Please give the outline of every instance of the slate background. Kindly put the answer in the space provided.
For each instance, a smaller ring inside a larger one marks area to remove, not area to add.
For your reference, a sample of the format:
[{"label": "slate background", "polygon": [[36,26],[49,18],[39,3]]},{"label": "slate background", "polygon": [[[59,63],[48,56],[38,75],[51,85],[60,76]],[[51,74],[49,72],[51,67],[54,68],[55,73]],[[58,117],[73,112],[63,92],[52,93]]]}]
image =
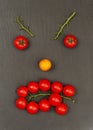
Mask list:
[{"label": "slate background", "polygon": [[[93,10],[93,0],[0,0],[0,130],[61,130],[93,130],[93,68]],[[17,98],[16,91],[17,87],[22,84],[22,85],[26,85],[29,81],[34,80],[38,81],[41,78],[47,78],[53,81],[58,80],[64,83],[68,83],[72,84],[76,87],[77,91],[77,96],[74,98],[77,100],[76,104],[68,103],[70,108],[70,112],[66,116],[62,117],[55,114],[54,111],[47,113],[41,113],[32,116],[23,111],[16,109],[15,104],[15,99]],[[15,21],[16,16],[22,16],[23,19],[26,25],[31,23],[31,29],[33,33],[37,36],[31,40],[29,36],[30,47],[25,51],[19,51],[14,48],[13,44],[13,40],[16,36],[21,34],[28,36],[24,32],[20,32],[17,25]],[[56,41],[51,40],[51,38],[58,29],[58,28],[70,14],[70,13],[74,11],[78,12],[76,16],[69,24],[69,28],[64,30],[64,35],[60,37],[60,39]],[[79,44],[77,48],[71,50],[64,47],[62,43],[63,36],[70,33],[77,36]],[[46,58],[46,57],[51,59],[55,65],[55,69],[51,71],[46,73],[42,72],[38,69],[37,64],[38,60],[42,58]]]}]

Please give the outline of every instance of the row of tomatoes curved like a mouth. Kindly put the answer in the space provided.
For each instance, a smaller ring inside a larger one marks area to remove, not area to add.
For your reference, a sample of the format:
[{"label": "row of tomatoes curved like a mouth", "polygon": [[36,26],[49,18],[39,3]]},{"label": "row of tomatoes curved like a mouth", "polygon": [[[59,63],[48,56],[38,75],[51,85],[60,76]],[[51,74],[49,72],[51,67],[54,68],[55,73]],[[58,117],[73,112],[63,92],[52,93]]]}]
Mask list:
[{"label": "row of tomatoes curved like a mouth", "polygon": [[[16,100],[16,107],[19,109],[24,110],[24,108],[27,112],[27,113],[31,114],[35,114],[39,112],[39,110],[43,112],[47,112],[52,109],[50,108],[53,107],[54,107],[56,113],[60,115],[65,115],[68,111],[68,107],[64,101],[64,100],[68,100],[73,102],[74,104],[75,100],[71,98],[75,95],[75,90],[74,86],[67,84],[69,85],[63,85],[61,82],[57,81],[51,82],[47,79],[42,79],[38,82],[34,81],[29,82],[27,86],[22,86],[18,87],[17,91],[17,95],[19,96]],[[37,98],[40,97],[40,98],[38,101]]]}]

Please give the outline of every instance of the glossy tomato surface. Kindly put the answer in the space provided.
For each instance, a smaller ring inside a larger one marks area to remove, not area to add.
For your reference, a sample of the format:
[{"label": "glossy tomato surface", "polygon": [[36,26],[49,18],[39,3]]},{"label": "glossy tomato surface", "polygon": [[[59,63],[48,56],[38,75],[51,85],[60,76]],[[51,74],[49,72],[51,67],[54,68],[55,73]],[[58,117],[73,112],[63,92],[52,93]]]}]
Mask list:
[{"label": "glossy tomato surface", "polygon": [[39,84],[37,82],[33,81],[31,82],[29,82],[28,85],[28,89],[32,94],[36,94],[39,90]]},{"label": "glossy tomato surface", "polygon": [[66,36],[65,36],[63,41],[65,46],[68,48],[73,48],[77,46],[77,38],[73,35],[68,35]]},{"label": "glossy tomato surface", "polygon": [[54,93],[49,96],[49,101],[52,106],[56,106],[60,105],[61,101],[62,103],[62,97],[58,94]]},{"label": "glossy tomato surface", "polygon": [[17,90],[17,95],[21,97],[26,97],[28,94],[28,90],[26,86],[20,86]]},{"label": "glossy tomato surface", "polygon": [[42,112],[46,112],[50,110],[50,104],[48,100],[46,99],[42,99],[39,103],[39,108]]},{"label": "glossy tomato surface", "polygon": [[63,89],[63,84],[60,82],[56,81],[52,83],[51,88],[52,92],[55,93],[61,93]]},{"label": "glossy tomato surface", "polygon": [[25,109],[26,107],[26,102],[25,98],[19,97],[21,98],[16,99],[16,107],[19,109]]},{"label": "glossy tomato surface", "polygon": [[50,86],[51,84],[49,80],[47,79],[41,79],[39,82],[39,86],[40,90],[45,92],[49,90],[50,90]]},{"label": "glossy tomato surface", "polygon": [[68,97],[71,97],[75,95],[75,90],[74,86],[70,85],[65,85],[67,86],[64,86],[63,90],[63,94]]},{"label": "glossy tomato surface", "polygon": [[28,46],[28,39],[26,37],[22,36],[19,36],[14,39],[14,44],[15,48],[17,48],[19,50],[23,50],[27,48]]},{"label": "glossy tomato surface", "polygon": [[33,102],[29,102],[26,109],[29,114],[34,114],[38,113],[39,107],[37,103],[32,101]]},{"label": "glossy tomato surface", "polygon": [[57,106],[55,110],[57,114],[62,115],[63,115],[67,114],[68,110],[68,106],[65,104],[64,103],[60,104],[59,106]]}]

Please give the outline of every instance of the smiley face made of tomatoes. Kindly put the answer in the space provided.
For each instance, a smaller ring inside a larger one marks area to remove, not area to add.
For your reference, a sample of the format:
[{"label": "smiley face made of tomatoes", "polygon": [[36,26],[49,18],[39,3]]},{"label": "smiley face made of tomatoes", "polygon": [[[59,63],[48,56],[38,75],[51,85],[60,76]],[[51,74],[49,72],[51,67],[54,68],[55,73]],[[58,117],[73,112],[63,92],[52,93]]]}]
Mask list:
[{"label": "smiley face made of tomatoes", "polygon": [[[67,113],[69,109],[68,105],[65,102],[64,104],[64,100],[68,100],[74,103],[75,101],[73,98],[74,94],[75,96],[75,91],[76,91],[74,86],[69,84],[65,84],[65,86],[62,82],[58,81],[51,81],[48,79],[43,78],[38,81],[30,81],[26,86],[24,85],[19,86],[17,89],[17,95],[20,96],[16,99],[15,104],[18,109],[23,110],[27,110],[25,111],[31,115],[33,114],[37,114],[39,111],[46,112],[47,112],[51,110],[51,107],[53,107],[55,112],[59,115],[63,115],[67,114]],[[19,36],[14,39],[14,47],[19,50],[22,51],[28,48],[30,43],[29,43],[28,39],[24,36]],[[53,64],[51,60],[47,58],[44,58],[37,61],[37,66],[41,71],[46,72],[51,71],[53,67]],[[76,47],[77,45],[77,38],[73,35],[69,34],[65,36],[63,40],[63,44],[66,48],[71,49]],[[34,35],[23,23],[18,17],[16,20],[16,21],[20,26],[22,30],[26,31],[32,38]],[[59,36],[62,31],[63,25],[62,25],[57,34],[56,34],[54,38],[55,40],[58,39]],[[64,24],[64,25],[68,25],[67,24],[76,13],[74,11],[71,16],[68,18]],[[40,99],[38,102],[37,98],[40,97]]]}]

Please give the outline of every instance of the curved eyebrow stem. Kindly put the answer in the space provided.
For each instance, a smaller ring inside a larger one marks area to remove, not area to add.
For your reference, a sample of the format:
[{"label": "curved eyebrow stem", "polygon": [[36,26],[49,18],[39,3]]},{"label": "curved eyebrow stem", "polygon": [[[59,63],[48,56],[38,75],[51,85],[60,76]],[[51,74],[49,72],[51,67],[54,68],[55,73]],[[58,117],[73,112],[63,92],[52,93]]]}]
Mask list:
[{"label": "curved eyebrow stem", "polygon": [[72,18],[74,18],[74,17],[76,14],[76,12],[73,12],[66,20],[61,26],[58,31],[55,35],[53,39],[56,40],[59,38],[60,34],[62,34],[65,26],[69,26],[68,25]]},{"label": "curved eyebrow stem", "polygon": [[20,30],[23,30],[28,33],[30,37],[34,37],[34,34],[30,31],[29,27],[26,27],[23,22],[20,18],[21,17],[16,17],[16,23],[18,23],[20,27]]}]

